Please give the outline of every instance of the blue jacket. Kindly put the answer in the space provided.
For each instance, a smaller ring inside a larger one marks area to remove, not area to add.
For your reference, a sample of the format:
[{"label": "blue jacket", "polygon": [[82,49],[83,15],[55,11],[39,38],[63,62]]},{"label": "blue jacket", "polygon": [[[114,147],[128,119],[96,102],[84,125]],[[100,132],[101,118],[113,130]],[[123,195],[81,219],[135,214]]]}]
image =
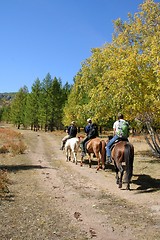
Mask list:
[{"label": "blue jacket", "polygon": [[91,124],[87,124],[89,125],[86,125],[85,129],[84,129],[86,134],[88,135],[90,131],[91,127]]}]

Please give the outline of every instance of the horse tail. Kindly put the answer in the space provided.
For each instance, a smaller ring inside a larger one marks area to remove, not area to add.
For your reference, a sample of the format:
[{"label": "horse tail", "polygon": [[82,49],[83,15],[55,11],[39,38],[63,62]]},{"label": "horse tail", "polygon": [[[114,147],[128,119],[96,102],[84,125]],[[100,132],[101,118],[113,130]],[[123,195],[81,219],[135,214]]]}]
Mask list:
[{"label": "horse tail", "polygon": [[104,164],[106,159],[106,148],[105,150],[106,142],[103,140],[101,140],[101,150],[100,148],[101,158],[102,164]]},{"label": "horse tail", "polygon": [[125,147],[124,152],[124,158],[126,166],[126,179],[128,183],[130,182],[133,172],[133,166],[134,154],[134,150],[133,146],[129,143],[126,143],[124,147]]}]

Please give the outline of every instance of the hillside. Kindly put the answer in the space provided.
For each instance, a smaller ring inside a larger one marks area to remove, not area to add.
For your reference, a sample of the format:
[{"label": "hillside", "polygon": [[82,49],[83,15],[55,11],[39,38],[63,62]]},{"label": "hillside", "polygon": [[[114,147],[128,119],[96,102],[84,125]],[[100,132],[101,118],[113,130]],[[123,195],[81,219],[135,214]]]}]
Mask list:
[{"label": "hillside", "polygon": [[4,105],[8,105],[12,100],[14,97],[16,93],[17,92],[5,93],[7,92],[3,93],[0,93],[0,107],[3,107]]}]

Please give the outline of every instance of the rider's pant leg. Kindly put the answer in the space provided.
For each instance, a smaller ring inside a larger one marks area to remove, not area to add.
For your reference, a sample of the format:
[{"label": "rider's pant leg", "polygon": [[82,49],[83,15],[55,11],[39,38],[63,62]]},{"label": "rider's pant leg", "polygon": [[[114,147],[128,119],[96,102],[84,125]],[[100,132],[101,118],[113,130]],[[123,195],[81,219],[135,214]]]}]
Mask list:
[{"label": "rider's pant leg", "polygon": [[81,148],[82,152],[85,152],[85,143],[88,141],[88,137],[84,138],[84,139],[81,143]]},{"label": "rider's pant leg", "polygon": [[111,147],[115,141],[119,138],[116,134],[108,143],[106,147],[106,153],[109,158],[111,155]]}]

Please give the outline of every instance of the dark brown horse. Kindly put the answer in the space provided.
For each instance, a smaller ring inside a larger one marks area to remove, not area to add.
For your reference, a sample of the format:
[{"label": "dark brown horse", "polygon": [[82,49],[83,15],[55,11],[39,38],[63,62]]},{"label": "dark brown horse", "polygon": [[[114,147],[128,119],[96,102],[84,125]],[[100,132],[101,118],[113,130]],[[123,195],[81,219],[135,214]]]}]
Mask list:
[{"label": "dark brown horse", "polygon": [[[97,137],[96,138],[89,140],[86,145],[86,151],[89,157],[89,166],[91,169],[92,162],[91,158],[91,154],[94,154],[97,159],[98,163],[97,170],[99,170],[101,166],[101,162],[102,163],[102,167],[104,170],[105,166],[106,152],[105,148],[106,144],[106,142],[105,141]],[[81,157],[81,167],[83,164],[83,158],[85,157]]]},{"label": "dark brown horse", "polygon": [[[124,172],[124,169],[122,165],[122,162],[125,162],[125,166],[126,176],[125,182],[127,183],[127,190],[130,190],[130,182],[133,172],[134,151],[134,146],[130,143],[127,141],[119,141],[119,142],[115,144],[113,148],[111,153],[111,157],[114,162],[116,174],[116,180],[118,185],[119,183],[119,188],[122,188],[122,180]],[[119,175],[119,171],[120,173],[120,178]]]}]

